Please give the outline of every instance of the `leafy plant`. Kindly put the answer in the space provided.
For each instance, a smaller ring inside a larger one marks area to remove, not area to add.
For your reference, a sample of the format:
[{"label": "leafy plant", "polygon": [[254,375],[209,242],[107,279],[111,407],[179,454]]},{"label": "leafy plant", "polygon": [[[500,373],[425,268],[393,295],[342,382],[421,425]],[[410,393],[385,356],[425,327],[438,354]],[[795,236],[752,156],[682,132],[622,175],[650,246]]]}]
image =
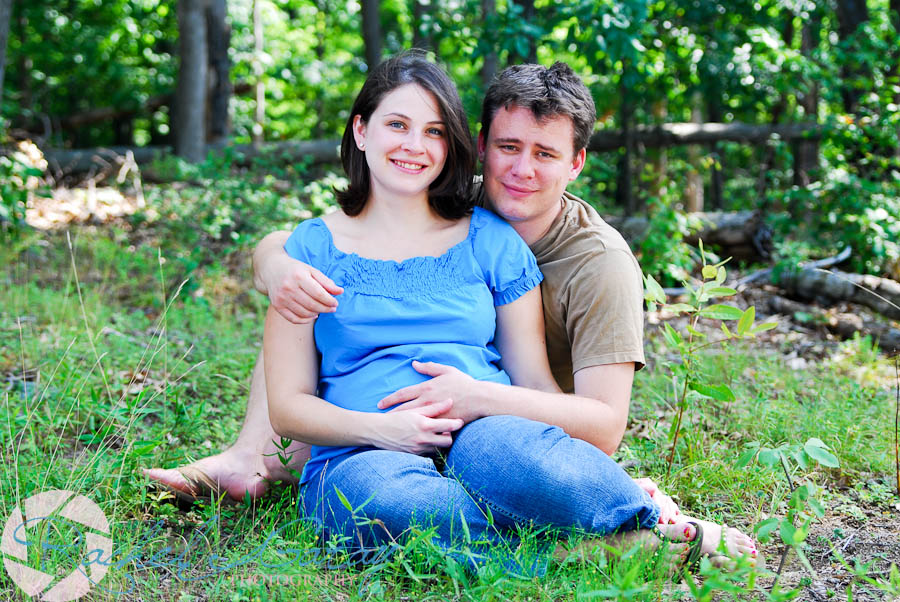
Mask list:
[{"label": "leafy plant", "polygon": [[[685,410],[691,400],[698,398],[708,398],[723,402],[735,401],[735,395],[727,384],[718,381],[712,376],[704,374],[698,369],[697,354],[703,349],[735,339],[752,338],[759,333],[774,328],[777,324],[773,321],[755,325],[755,309],[752,305],[743,311],[734,306],[722,304],[709,304],[710,300],[735,295],[737,290],[723,285],[727,276],[724,266],[728,259],[709,265],[701,240],[699,247],[702,261],[701,282],[695,289],[688,281],[684,283],[689,299],[687,303],[667,304],[665,292],[651,275],[645,276],[645,299],[651,312],[659,306],[664,311],[677,315],[685,314],[690,318],[683,334],[666,321],[663,327],[663,336],[668,347],[679,354],[682,362],[670,365],[674,390],[677,397],[677,417],[669,434],[672,445],[667,461],[667,479],[671,471]],[[719,322],[723,337],[713,340],[696,328],[701,318]],[[738,321],[734,331],[728,328],[726,321]]]},{"label": "leafy plant", "polygon": [[811,438],[804,444],[785,444],[772,448],[763,446],[758,442],[751,442],[745,445],[747,449],[738,460],[738,466],[745,466],[756,457],[759,463],[771,467],[780,465],[790,490],[787,514],[783,517],[771,517],[760,522],[755,529],[758,539],[764,543],[771,539],[772,534],[777,531],[784,546],[778,570],[779,576],[784,565],[788,552],[793,549],[806,569],[813,575],[814,571],[802,548],[814,520],[823,517],[825,509],[821,500],[821,489],[811,482],[806,481],[796,484],[791,475],[799,470],[806,470],[814,462],[826,467],[835,468],[839,467],[839,461],[824,442],[817,438]]},{"label": "leafy plant", "polygon": [[8,156],[0,155],[0,237],[18,238],[26,226],[26,209],[29,200],[33,195],[46,195],[42,180],[46,163],[37,148],[31,142],[20,142],[17,149]]}]

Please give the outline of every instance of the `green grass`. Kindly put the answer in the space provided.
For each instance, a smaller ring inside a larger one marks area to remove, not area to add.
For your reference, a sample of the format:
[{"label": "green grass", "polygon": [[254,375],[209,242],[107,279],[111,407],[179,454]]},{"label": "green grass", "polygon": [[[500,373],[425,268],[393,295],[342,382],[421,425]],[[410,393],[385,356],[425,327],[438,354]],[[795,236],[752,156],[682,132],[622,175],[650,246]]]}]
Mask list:
[{"label": "green grass", "polygon": [[[489,562],[476,573],[464,571],[457,555],[442,553],[425,534],[397,547],[399,552],[375,567],[343,567],[340,555],[326,559],[312,551],[323,545],[313,528],[296,520],[295,491],[277,487],[256,506],[199,506],[187,513],[164,501],[139,472],[142,467],[176,465],[226,447],[236,436],[244,410],[250,372],[260,348],[265,299],[250,290],[249,257],[246,244],[192,248],[191,262],[178,261],[179,240],[125,226],[84,227],[63,233],[32,233],[0,250],[4,291],[0,303],[0,397],[0,517],[4,520],[23,499],[48,489],[69,489],[96,501],[110,520],[118,561],[90,599],[145,600],[356,600],[690,599],[705,596],[662,578],[647,552],[603,550],[551,564],[545,578],[514,576],[499,562]],[[893,463],[893,394],[888,363],[861,343],[843,346],[834,358],[798,372],[785,367],[777,348],[743,344],[703,357],[703,370],[716,374],[738,393],[735,403],[695,403],[689,411],[670,480],[664,483],[672,398],[661,340],[651,331],[647,348],[652,364],[637,377],[631,416],[641,434],[627,436],[617,458],[635,463],[630,474],[656,478],[690,514],[750,530],[763,516],[784,515],[788,493],[782,473],[755,463],[736,466],[744,444],[754,441],[770,446],[820,437],[842,461],[840,470],[811,467],[794,475],[830,488],[840,479],[877,484],[859,489],[873,504],[889,504]],[[725,599],[761,585],[739,585],[710,568],[702,584]],[[75,565],[58,550],[45,556],[48,566],[66,574]],[[0,570],[0,598],[28,600]],[[836,489],[828,503],[840,508],[843,501]],[[276,226],[261,221],[258,230]],[[163,234],[180,231],[170,224]]]}]

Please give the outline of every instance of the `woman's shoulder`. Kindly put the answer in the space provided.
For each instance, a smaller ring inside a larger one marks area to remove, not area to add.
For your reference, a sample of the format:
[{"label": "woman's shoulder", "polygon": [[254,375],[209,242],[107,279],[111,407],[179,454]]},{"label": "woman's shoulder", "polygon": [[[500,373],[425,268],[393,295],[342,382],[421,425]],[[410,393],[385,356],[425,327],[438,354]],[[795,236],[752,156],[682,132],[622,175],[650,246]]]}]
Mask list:
[{"label": "woman's shoulder", "polygon": [[472,217],[472,231],[477,232],[483,230],[487,233],[492,234],[501,232],[507,234],[517,235],[516,231],[504,220],[489,210],[479,207],[474,207]]},{"label": "woman's shoulder", "polygon": [[299,223],[290,236],[285,244],[285,250],[291,257],[306,261],[318,256],[328,256],[331,245],[331,235],[329,230],[322,218],[310,218]]}]

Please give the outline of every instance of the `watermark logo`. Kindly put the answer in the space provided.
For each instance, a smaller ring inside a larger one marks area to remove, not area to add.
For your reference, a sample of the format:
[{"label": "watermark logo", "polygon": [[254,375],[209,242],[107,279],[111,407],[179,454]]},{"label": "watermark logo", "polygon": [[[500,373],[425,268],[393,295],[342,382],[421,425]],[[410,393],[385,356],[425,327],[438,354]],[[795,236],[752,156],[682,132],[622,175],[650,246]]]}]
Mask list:
[{"label": "watermark logo", "polygon": [[[112,551],[109,523],[101,509],[87,497],[65,490],[51,490],[31,496],[24,503],[24,517],[18,505],[7,519],[0,542],[4,565],[12,581],[28,595],[49,602],[67,602],[84,596],[103,578],[109,567],[108,563],[98,562],[99,558],[109,558]],[[63,577],[34,568],[37,554],[41,557],[40,568],[46,570],[44,557],[59,551],[78,565]],[[68,542],[61,544],[50,544],[37,534],[51,533],[55,526],[65,525]],[[75,554],[67,554],[70,549]],[[32,556],[29,561],[29,549]]]}]

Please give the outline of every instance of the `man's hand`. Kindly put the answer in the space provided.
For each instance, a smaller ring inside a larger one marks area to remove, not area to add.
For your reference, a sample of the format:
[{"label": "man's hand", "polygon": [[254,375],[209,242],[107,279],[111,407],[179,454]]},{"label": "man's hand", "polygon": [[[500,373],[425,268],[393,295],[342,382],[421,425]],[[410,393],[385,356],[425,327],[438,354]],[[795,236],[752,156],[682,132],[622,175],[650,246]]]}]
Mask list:
[{"label": "man's hand", "polygon": [[270,302],[275,309],[290,322],[298,324],[314,321],[320,313],[331,313],[337,310],[338,300],[332,295],[340,295],[344,289],[338,286],[329,278],[317,269],[301,262],[289,259],[292,263],[285,266],[282,277],[274,280],[274,286],[268,286]]},{"label": "man's hand", "polygon": [[461,419],[447,417],[454,403],[449,399],[445,400],[414,408],[403,407],[379,416],[379,426],[372,444],[381,449],[418,454],[427,453],[437,448],[452,446],[451,433],[465,426]]},{"label": "man's hand", "polygon": [[675,524],[681,513],[677,505],[671,497],[666,494],[649,478],[637,478],[633,479],[638,486],[649,494],[651,498],[660,508],[661,513],[657,523],[664,524]]},{"label": "man's hand", "polygon": [[343,289],[317,269],[292,258],[285,251],[283,247],[291,233],[281,231],[268,234],[258,245],[253,255],[254,275],[254,284],[257,290],[268,296],[273,308],[288,321],[295,324],[309,323],[316,319],[320,313],[327,313],[336,311],[338,303],[334,296],[342,293]]},{"label": "man's hand", "polygon": [[447,418],[457,418],[467,423],[482,417],[475,407],[473,400],[473,393],[479,382],[454,367],[432,362],[425,363],[413,361],[413,368],[420,373],[433,377],[430,380],[403,388],[379,401],[378,406],[382,410],[403,403],[404,405],[394,409],[391,413],[424,407],[452,399],[454,404],[441,416]]}]

